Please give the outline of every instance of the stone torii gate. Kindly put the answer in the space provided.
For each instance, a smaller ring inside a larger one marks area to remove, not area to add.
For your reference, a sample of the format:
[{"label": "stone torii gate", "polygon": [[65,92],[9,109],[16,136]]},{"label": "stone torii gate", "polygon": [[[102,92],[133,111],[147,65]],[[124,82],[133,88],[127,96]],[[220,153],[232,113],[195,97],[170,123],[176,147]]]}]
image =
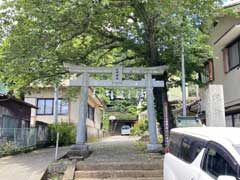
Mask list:
[{"label": "stone torii gate", "polygon": [[[131,87],[146,88],[147,98],[147,112],[148,116],[149,136],[149,143],[147,147],[148,152],[159,152],[162,147],[158,142],[156,126],[156,119],[154,103],[153,87],[164,87],[164,81],[157,81],[151,77],[155,75],[163,74],[167,67],[165,66],[154,67],[144,68],[133,68],[118,66],[110,68],[106,67],[88,67],[76,65],[68,64],[64,64],[64,67],[71,73],[82,74],[75,79],[70,80],[69,86],[76,86],[81,87],[80,96],[79,118],[77,126],[77,132],[76,145],[72,146],[72,150],[79,153],[83,155],[88,153],[88,147],[86,143],[86,120],[87,116],[88,94],[88,88],[97,86],[98,87]],[[92,79],[89,75],[91,74],[112,74],[112,80],[98,80]],[[123,80],[123,74],[130,74],[145,75],[145,79],[134,81],[136,80]]]}]

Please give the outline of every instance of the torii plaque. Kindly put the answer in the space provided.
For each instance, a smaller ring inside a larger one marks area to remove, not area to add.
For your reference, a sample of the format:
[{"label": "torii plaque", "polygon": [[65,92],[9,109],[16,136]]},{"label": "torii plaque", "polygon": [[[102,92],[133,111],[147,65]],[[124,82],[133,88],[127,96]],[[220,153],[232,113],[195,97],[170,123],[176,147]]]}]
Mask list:
[{"label": "torii plaque", "polygon": [[[86,123],[87,113],[88,91],[88,87],[92,86],[105,87],[137,87],[146,88],[147,96],[147,110],[148,114],[149,136],[149,142],[150,142],[147,146],[147,150],[150,152],[159,152],[162,148],[160,144],[158,144],[156,125],[156,119],[154,103],[153,87],[164,87],[164,81],[158,81],[152,78],[152,75],[163,74],[167,67],[165,66],[154,67],[144,68],[133,68],[118,66],[110,68],[106,67],[88,67],[76,65],[68,64],[64,64],[64,67],[71,73],[82,74],[75,79],[70,80],[69,86],[77,86],[81,87],[80,98],[81,98],[79,110],[79,118],[77,128],[77,132],[76,145],[73,146],[72,149],[79,152],[80,154],[85,155],[88,151],[88,147],[86,143]],[[112,80],[96,80],[89,77],[89,74],[112,74]],[[139,80],[123,80],[123,74],[139,74],[145,75],[145,79]]]}]

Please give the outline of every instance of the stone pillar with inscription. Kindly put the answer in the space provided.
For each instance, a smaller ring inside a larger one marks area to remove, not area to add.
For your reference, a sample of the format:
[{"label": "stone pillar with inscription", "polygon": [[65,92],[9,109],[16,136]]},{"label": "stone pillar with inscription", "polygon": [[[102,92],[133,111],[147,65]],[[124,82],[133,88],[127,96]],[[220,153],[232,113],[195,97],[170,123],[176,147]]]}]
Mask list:
[{"label": "stone pillar with inscription", "polygon": [[225,115],[224,101],[223,86],[221,85],[209,85],[208,88],[205,93],[205,102],[206,120],[206,125],[209,126],[224,127],[226,126]]}]

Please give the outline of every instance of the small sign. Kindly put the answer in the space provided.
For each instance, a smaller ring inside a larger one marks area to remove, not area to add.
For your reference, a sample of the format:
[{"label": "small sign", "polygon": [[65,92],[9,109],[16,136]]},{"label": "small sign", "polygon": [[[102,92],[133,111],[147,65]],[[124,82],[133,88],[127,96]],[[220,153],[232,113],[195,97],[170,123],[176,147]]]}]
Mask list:
[{"label": "small sign", "polygon": [[165,145],[167,148],[169,141],[169,125],[168,110],[168,103],[166,102],[164,102],[163,105],[164,120],[164,133],[165,141]]},{"label": "small sign", "polygon": [[113,67],[112,71],[113,69],[112,74],[112,78],[113,82],[117,83],[122,82],[123,72],[123,67],[121,66],[116,66],[118,67]]},{"label": "small sign", "polygon": [[202,127],[203,125],[200,118],[193,116],[179,116],[178,118],[177,116],[176,122],[176,126],[179,127]]}]

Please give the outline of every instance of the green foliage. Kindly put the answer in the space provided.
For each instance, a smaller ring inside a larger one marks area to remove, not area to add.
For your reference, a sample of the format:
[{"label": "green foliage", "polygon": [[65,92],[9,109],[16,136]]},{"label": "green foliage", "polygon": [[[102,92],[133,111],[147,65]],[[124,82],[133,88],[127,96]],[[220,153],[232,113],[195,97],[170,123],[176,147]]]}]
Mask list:
[{"label": "green foliage", "polygon": [[160,135],[158,137],[158,143],[161,144],[163,143],[163,137],[164,136]]},{"label": "green foliage", "polygon": [[138,122],[134,125],[135,126],[131,128],[131,135],[138,136],[140,136],[144,134],[144,132],[148,131],[148,121],[146,120],[138,120]]},{"label": "green foliage", "polygon": [[[147,135],[142,135],[140,139],[134,142],[134,144],[139,150],[144,151],[146,150],[147,144],[149,144],[149,136]],[[158,142],[159,144],[163,143],[163,137],[164,136],[160,135],[158,137]]]},{"label": "green foliage", "polygon": [[77,96],[78,97],[80,92],[80,88],[78,87],[71,87],[67,88],[64,92],[63,97],[63,99],[70,101],[76,101]]},{"label": "green foliage", "polygon": [[109,101],[109,103],[105,105],[109,106],[110,107],[106,107],[105,110],[103,122],[103,126],[105,130],[108,130],[109,128],[109,118],[110,116],[114,116],[119,120],[133,120],[137,119],[137,106],[136,102],[133,98],[129,100],[119,100]]},{"label": "green foliage", "polygon": [[137,140],[139,141],[135,141],[134,144],[140,151],[145,151],[147,146],[147,143],[145,141]]},{"label": "green foliage", "polygon": [[1,143],[0,146],[0,157],[6,156],[9,155],[14,155],[20,153],[26,153],[31,151],[35,149],[35,147],[23,147],[16,144],[16,143],[12,141],[8,141],[4,143]]},{"label": "green foliage", "polygon": [[[126,89],[122,88],[121,91],[121,96],[123,95],[124,98],[127,98],[129,93],[131,94],[131,98],[129,99],[116,99],[111,101],[110,98],[105,96],[105,91],[99,91],[101,99],[103,98],[105,103],[105,110],[103,124],[104,129],[107,130],[109,129],[109,118],[110,116],[114,116],[119,120],[133,120],[137,119],[137,102],[135,98],[132,97],[135,95],[133,95],[135,91],[133,90]],[[112,89],[112,91],[114,91],[115,98],[117,98],[118,95],[120,90],[117,91],[117,90]]]},{"label": "green foliage", "polygon": [[16,143],[12,141],[9,141],[5,143],[1,143],[0,146],[0,157],[6,155],[14,153],[12,152],[16,152],[20,151],[20,149],[16,144]]},{"label": "green foliage", "polygon": [[113,1],[105,0],[100,3],[86,0],[80,1],[51,1],[47,3],[43,1],[31,1],[18,0],[14,1],[4,1],[1,5],[1,13],[0,18],[1,26],[0,30],[1,32],[0,65],[5,68],[0,71],[0,77],[2,81],[6,82],[12,91],[22,90],[30,84],[46,83],[47,84],[61,81],[64,78],[69,77],[63,67],[63,62],[68,62],[76,64],[97,65],[109,65],[121,63],[127,66],[154,66],[164,64],[169,65],[169,76],[179,74],[180,68],[180,38],[184,36],[186,52],[187,77],[189,81],[193,80],[191,74],[199,70],[201,65],[201,61],[211,55],[211,49],[208,45],[208,34],[215,16],[219,16],[223,11],[221,8],[221,0],[196,0],[192,1],[186,0],[171,0],[169,1],[149,0]]},{"label": "green foliage", "polygon": [[[10,91],[16,92],[18,91],[25,92],[25,88],[29,86],[29,84],[36,85],[40,83],[46,84],[50,84],[61,81],[69,76],[63,66],[63,62],[67,62],[75,64],[84,64],[90,66],[111,66],[117,64],[121,64],[125,66],[151,66],[168,65],[168,72],[164,77],[160,76],[156,79],[163,79],[170,82],[170,77],[180,75],[181,67],[181,39],[184,39],[186,66],[186,75],[187,81],[192,81],[196,82],[195,74],[202,70],[202,62],[206,59],[212,56],[211,46],[209,46],[209,34],[214,20],[224,11],[222,7],[222,0],[170,0],[166,1],[152,0],[140,0],[118,1],[106,0],[102,1],[76,0],[49,1],[37,0],[30,1],[22,0],[9,1],[5,1],[1,4],[0,27],[1,44],[0,51],[0,66],[5,68],[0,69],[0,80],[8,85]],[[166,86],[164,90],[156,94],[156,110],[161,111],[162,104],[161,99],[163,94],[167,94]],[[172,84],[178,85],[180,80],[172,80]],[[158,112],[158,120],[161,120],[161,112]]]},{"label": "green foliage", "polygon": [[[140,113],[146,111],[147,111],[147,103],[148,102],[144,101],[140,103],[139,103],[137,107],[137,112]],[[143,118],[144,117],[140,116],[139,118]],[[145,117],[144,118],[148,118],[146,117]]]},{"label": "green foliage", "polygon": [[70,145],[75,143],[76,141],[76,126],[73,124],[66,123],[60,122],[62,123],[55,124],[51,124],[47,127],[49,127],[49,141],[52,145],[56,144],[57,133],[59,133],[59,145],[62,146]]},{"label": "green foliage", "polygon": [[130,113],[126,112],[125,113],[123,112],[107,112],[105,113],[109,116],[107,117],[111,116],[115,116],[117,120],[136,120],[137,119],[137,115],[134,115]]},{"label": "green foliage", "polygon": [[[98,97],[102,100],[103,104],[106,105],[110,103],[110,101],[109,96],[108,98],[105,94],[105,91],[106,89],[102,87],[98,87],[96,88],[95,89],[96,93]],[[99,77],[94,77],[97,79],[100,77],[98,76]]]},{"label": "green foliage", "polygon": [[108,113],[104,113],[103,120],[103,129],[105,130],[109,130],[109,119],[110,115]]},{"label": "green foliage", "polygon": [[[126,98],[127,96],[128,95],[124,94],[125,99],[121,99],[121,100],[116,99],[112,101],[108,101],[108,104],[107,102],[108,107],[107,107],[106,111],[111,112],[115,112],[126,113],[133,114],[131,115],[136,116],[137,114],[137,102],[135,98],[133,96],[133,92],[131,92],[132,94],[130,95],[132,95],[130,99],[128,99]],[[117,92],[114,92],[114,94],[117,94]]]}]

